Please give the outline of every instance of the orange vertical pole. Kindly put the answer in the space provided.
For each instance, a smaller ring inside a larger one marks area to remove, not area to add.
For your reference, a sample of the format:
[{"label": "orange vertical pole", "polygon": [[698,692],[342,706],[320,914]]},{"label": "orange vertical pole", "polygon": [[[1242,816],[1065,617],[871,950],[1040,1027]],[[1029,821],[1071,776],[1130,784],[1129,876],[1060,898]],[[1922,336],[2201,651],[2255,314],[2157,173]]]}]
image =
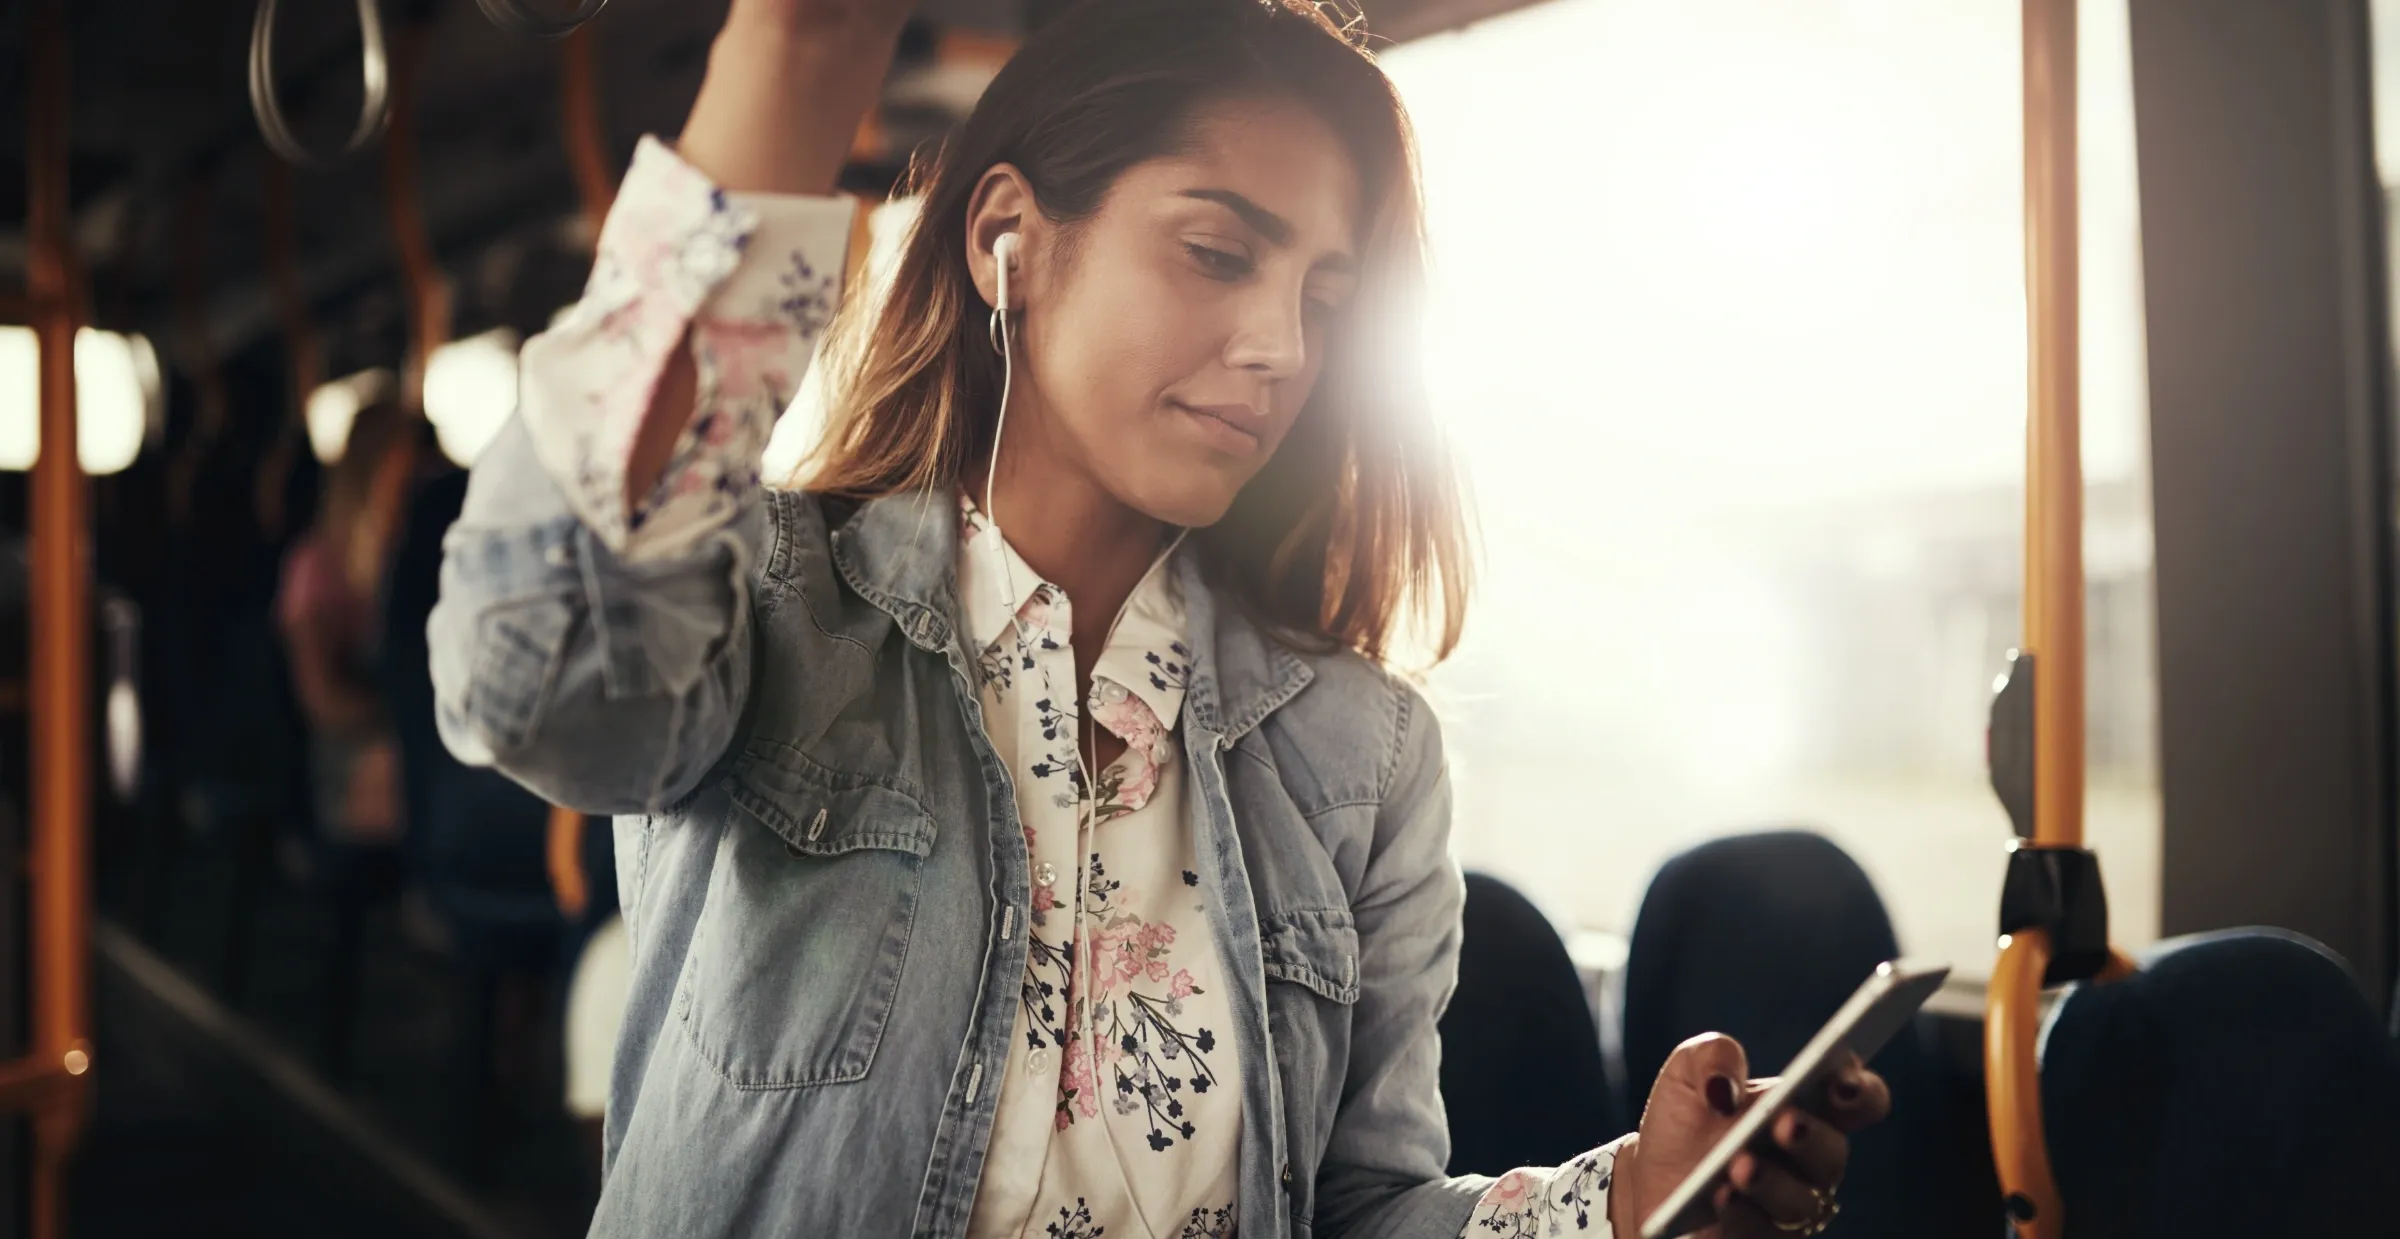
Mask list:
[{"label": "orange vertical pole", "polygon": [[284,426],[260,467],[255,497],[261,528],[274,537],[284,532],[289,515],[285,510],[285,483],[306,438],[305,408],[309,397],[322,380],[322,349],[302,286],[298,258],[292,169],[283,159],[271,155],[262,162],[263,244],[269,283],[282,330],[287,358],[287,396]]},{"label": "orange vertical pole", "polygon": [[[2076,0],[2022,0],[2023,138],[2028,365],[2024,650],[2034,655],[2034,838],[2029,846],[2076,848],[2082,845],[2085,780],[2085,641],[2080,440],[2077,188]],[[2036,1051],[2043,985],[2055,944],[2036,928],[2004,938],[1988,992],[1985,1049],[1991,1140],[2006,1207],[2019,1239],[2056,1239],[2063,1231],[2063,1208],[2047,1153]]]},{"label": "orange vertical pole", "polygon": [[263,160],[263,242],[269,282],[289,356],[291,398],[287,403],[287,413],[298,426],[308,394],[322,381],[322,350],[301,282],[296,233],[297,226],[291,165],[277,157]]},{"label": "orange vertical pole", "polygon": [[[581,202],[587,233],[596,242],[614,199],[617,174],[609,157],[605,130],[600,114],[593,28],[587,22],[561,40],[561,112],[565,150]],[[583,814],[560,804],[550,808],[545,852],[546,868],[560,912],[569,919],[581,918],[589,907],[589,876],[583,867],[582,836],[589,827]]]},{"label": "orange vertical pole", "polygon": [[590,231],[595,238],[613,202],[617,176],[608,157],[605,131],[599,113],[593,28],[587,24],[578,27],[561,42],[561,106],[566,153]]},{"label": "orange vertical pole", "polygon": [[402,371],[401,398],[408,407],[421,411],[425,367],[432,351],[447,341],[449,318],[447,296],[435,258],[419,190],[419,170],[414,111],[419,94],[430,25],[418,20],[398,34],[391,59],[391,112],[383,149],[385,194],[393,241],[404,281],[409,328],[409,353]]},{"label": "orange vertical pole", "polygon": [[2035,655],[2035,843],[2079,848],[2083,842],[2085,775],[2085,637],[2080,413],[2076,49],[2076,0],[2025,0],[2025,218],[2028,318],[2028,527],[2024,648]]},{"label": "orange vertical pole", "polygon": [[[40,0],[33,6],[29,74],[29,293],[34,303],[39,365],[39,451],[31,486],[32,827],[32,1061],[65,1081],[80,1081],[91,1065],[88,1029],[89,605],[86,481],[79,461],[74,351],[79,306],[68,196],[69,53],[63,0]],[[31,1223],[35,1239],[64,1235],[66,1165],[83,1120],[84,1089],[71,1086],[49,1090],[34,1119],[35,1157]]]}]

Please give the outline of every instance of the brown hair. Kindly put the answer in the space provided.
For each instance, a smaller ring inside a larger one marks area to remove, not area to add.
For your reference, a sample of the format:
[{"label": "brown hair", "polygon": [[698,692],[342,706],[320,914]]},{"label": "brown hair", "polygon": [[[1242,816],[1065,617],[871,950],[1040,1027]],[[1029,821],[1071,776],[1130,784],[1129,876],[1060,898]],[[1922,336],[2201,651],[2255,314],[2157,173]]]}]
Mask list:
[{"label": "brown hair", "polygon": [[[954,486],[991,440],[1002,378],[962,243],[974,187],[986,169],[1006,161],[1024,173],[1046,218],[1071,226],[1092,216],[1124,170],[1177,152],[1201,107],[1230,99],[1289,99],[1316,110],[1352,151],[1373,215],[1360,306],[1403,303],[1422,273],[1423,247],[1412,138],[1395,90],[1362,46],[1358,23],[1337,24],[1309,0],[1083,0],[1028,41],[991,83],[969,120],[904,191],[923,195],[920,213],[880,305],[855,300],[837,325],[828,354],[832,418],[803,484],[819,493],[856,500]],[[1237,497],[1223,521],[1194,535],[1211,581],[1257,623],[1294,645],[1352,649],[1387,662],[1405,631],[1437,661],[1454,649],[1463,620],[1470,574],[1463,503],[1407,348],[1368,348],[1370,338],[1397,329],[1403,315],[1363,315],[1277,454]]]}]

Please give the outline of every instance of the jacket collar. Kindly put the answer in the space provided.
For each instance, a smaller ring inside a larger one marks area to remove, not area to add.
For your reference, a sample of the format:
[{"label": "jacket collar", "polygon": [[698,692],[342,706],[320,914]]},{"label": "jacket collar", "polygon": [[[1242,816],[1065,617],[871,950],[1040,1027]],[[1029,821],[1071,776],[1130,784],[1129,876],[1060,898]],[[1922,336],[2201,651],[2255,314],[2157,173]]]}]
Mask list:
[{"label": "jacket collar", "polygon": [[[964,649],[956,580],[960,527],[957,503],[945,493],[905,492],[866,502],[832,533],[833,557],[846,583],[865,600],[891,616],[909,642],[932,653],[972,658]],[[1197,728],[1219,734],[1229,747],[1308,684],[1314,674],[1299,656],[1263,635],[1236,607],[1223,607],[1203,577],[1194,554],[1183,553],[1173,563],[1185,605],[1185,624],[1192,649],[1204,652],[1193,661],[1183,708]]]}]

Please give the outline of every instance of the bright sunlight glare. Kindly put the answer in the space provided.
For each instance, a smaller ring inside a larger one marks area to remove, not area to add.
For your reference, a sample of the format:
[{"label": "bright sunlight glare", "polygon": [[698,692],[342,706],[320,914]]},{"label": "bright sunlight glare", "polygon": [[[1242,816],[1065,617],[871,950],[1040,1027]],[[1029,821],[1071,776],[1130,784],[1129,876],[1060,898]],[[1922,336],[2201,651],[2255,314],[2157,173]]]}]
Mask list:
[{"label": "bright sunlight glare", "polygon": [[[1517,880],[1576,924],[1623,930],[1651,867],[1682,846],[1732,830],[1803,821],[1829,830],[1881,876],[1908,941],[1970,960],[1988,955],[1987,854],[2007,828],[1980,775],[1983,690],[2012,632],[2026,400],[2019,31],[2014,0],[1552,0],[1463,30],[1395,46],[1380,57],[1410,107],[1422,151],[1433,265],[1426,311],[1426,374],[1478,504],[1484,575],[1464,647],[1435,677],[1461,767],[1461,857]],[[2087,481],[2096,486],[2140,486],[2146,437],[2129,59],[2122,2],[2082,5],[2084,414]],[[2128,849],[2111,851],[2136,937],[2156,895],[2138,877],[2156,803],[2135,798]],[[2102,528],[2109,564],[2146,573],[2148,527]],[[2095,838],[2116,828],[2096,806]],[[2118,655],[2095,648],[2095,675]]]}]

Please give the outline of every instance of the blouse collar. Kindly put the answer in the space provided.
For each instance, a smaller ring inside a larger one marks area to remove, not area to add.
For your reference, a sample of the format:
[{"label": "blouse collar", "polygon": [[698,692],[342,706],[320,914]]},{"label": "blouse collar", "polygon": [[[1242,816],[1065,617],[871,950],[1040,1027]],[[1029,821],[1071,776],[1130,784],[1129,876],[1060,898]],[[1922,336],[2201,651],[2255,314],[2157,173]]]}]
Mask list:
[{"label": "blouse collar", "polygon": [[[1092,672],[1094,696],[1105,696],[1111,684],[1141,699],[1165,729],[1172,731],[1180,714],[1192,660],[1180,576],[1167,566],[1182,542],[1181,534],[1155,559],[1130,596]],[[959,496],[960,509],[958,579],[963,617],[973,649],[985,653],[1007,636],[1013,616],[1028,641],[1066,644],[1071,630],[1071,601],[1060,587],[1044,579],[1026,563],[986,514],[962,491]]]}]

